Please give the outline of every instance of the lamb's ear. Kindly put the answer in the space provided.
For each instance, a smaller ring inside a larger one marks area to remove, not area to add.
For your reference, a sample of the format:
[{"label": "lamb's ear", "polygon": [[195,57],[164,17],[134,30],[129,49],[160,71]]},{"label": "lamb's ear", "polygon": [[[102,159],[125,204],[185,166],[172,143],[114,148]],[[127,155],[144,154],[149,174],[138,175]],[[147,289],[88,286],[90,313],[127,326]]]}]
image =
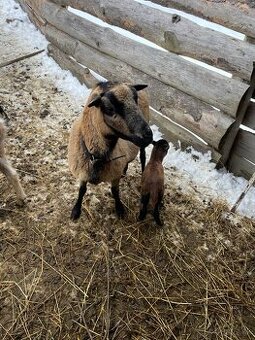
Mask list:
[{"label": "lamb's ear", "polygon": [[144,89],[149,85],[143,84],[135,84],[137,85],[132,85],[132,87],[133,87],[137,90],[135,91],[139,91]]},{"label": "lamb's ear", "polygon": [[93,99],[92,99],[88,105],[86,106],[90,107],[94,107],[92,106],[99,107],[102,101],[101,96],[99,95],[97,96]]}]

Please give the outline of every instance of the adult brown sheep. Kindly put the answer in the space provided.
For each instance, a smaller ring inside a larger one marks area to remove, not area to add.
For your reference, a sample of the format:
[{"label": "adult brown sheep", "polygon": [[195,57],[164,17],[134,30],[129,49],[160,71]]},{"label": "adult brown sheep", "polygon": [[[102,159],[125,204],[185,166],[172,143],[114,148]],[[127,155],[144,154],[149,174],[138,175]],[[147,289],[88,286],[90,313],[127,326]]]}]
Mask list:
[{"label": "adult brown sheep", "polygon": [[97,184],[101,182],[111,182],[111,189],[115,202],[116,213],[119,218],[124,216],[125,211],[119,195],[119,182],[123,174],[126,172],[129,162],[133,161],[137,155],[140,147],[141,153],[142,170],[144,169],[145,161],[145,147],[149,145],[152,141],[152,132],[148,124],[149,116],[149,109],[148,98],[146,92],[142,90],[148,85],[132,85],[124,83],[112,82],[102,82],[97,84],[92,91],[82,114],[75,120],[70,133],[68,152],[69,167],[74,176],[80,181],[80,185],[78,198],[72,210],[71,219],[75,220],[80,217],[82,201],[84,194],[86,193],[87,183]]}]

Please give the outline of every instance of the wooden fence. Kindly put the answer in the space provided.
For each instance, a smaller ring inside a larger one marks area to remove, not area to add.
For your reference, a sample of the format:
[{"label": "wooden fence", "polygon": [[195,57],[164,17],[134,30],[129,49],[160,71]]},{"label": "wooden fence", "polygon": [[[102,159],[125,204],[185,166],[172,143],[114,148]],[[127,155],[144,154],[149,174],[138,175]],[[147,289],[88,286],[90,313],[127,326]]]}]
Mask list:
[{"label": "wooden fence", "polygon": [[[206,0],[157,0],[153,1],[170,7],[182,9],[210,19],[246,34],[248,37],[244,42],[208,28],[203,27],[180,15],[167,13],[132,0],[119,1],[111,0],[18,0],[31,19],[50,41],[49,54],[64,68],[68,69],[82,82],[89,86],[93,85],[95,81],[89,70],[93,70],[108,79],[115,79],[123,81],[148,83],[152,107],[162,114],[153,113],[153,118],[161,127],[171,141],[181,141],[184,147],[191,145],[201,151],[211,150],[215,161],[226,166],[235,173],[249,178],[255,170],[255,134],[239,129],[241,123],[255,129],[255,103],[250,101],[255,90],[255,73],[252,68],[255,57],[255,47],[253,43],[255,36],[255,9],[228,4],[220,3],[205,7]],[[86,12],[108,23],[125,29],[157,44],[160,48],[146,45],[121,34],[113,28],[100,25],[70,11],[67,6]],[[222,69],[233,74],[232,78],[222,75],[191,62],[179,55],[191,57]]]}]

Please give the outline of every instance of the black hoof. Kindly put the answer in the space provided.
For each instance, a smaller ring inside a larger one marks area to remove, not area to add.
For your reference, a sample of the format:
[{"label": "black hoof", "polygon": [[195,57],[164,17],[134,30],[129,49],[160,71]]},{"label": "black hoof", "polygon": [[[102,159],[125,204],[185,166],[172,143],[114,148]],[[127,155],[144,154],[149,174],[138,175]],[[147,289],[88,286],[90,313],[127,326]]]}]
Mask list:
[{"label": "black hoof", "polygon": [[71,220],[76,221],[78,218],[79,220],[79,218],[81,214],[81,209],[78,207],[74,206],[71,213]]},{"label": "black hoof", "polygon": [[117,206],[116,204],[116,213],[118,218],[120,219],[124,218],[124,217],[126,213],[124,206],[121,202],[120,203],[119,202]]},{"label": "black hoof", "polygon": [[157,225],[161,227],[165,224],[159,219],[155,219]]},{"label": "black hoof", "polygon": [[139,221],[141,221],[145,219],[146,215],[143,211],[140,211],[138,218]]}]

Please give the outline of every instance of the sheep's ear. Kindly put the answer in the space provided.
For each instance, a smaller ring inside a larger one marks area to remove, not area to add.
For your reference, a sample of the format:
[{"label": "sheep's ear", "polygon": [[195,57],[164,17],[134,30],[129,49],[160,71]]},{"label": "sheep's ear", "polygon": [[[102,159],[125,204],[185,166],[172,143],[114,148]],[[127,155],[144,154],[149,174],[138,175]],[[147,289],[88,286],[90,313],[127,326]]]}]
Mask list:
[{"label": "sheep's ear", "polygon": [[93,99],[92,99],[88,105],[88,107],[94,107],[92,106],[99,107],[102,101],[101,96],[99,95],[97,96]]},{"label": "sheep's ear", "polygon": [[137,85],[132,85],[132,87],[133,87],[137,90],[135,91],[139,91],[144,89],[149,85],[143,84],[135,84]]}]

